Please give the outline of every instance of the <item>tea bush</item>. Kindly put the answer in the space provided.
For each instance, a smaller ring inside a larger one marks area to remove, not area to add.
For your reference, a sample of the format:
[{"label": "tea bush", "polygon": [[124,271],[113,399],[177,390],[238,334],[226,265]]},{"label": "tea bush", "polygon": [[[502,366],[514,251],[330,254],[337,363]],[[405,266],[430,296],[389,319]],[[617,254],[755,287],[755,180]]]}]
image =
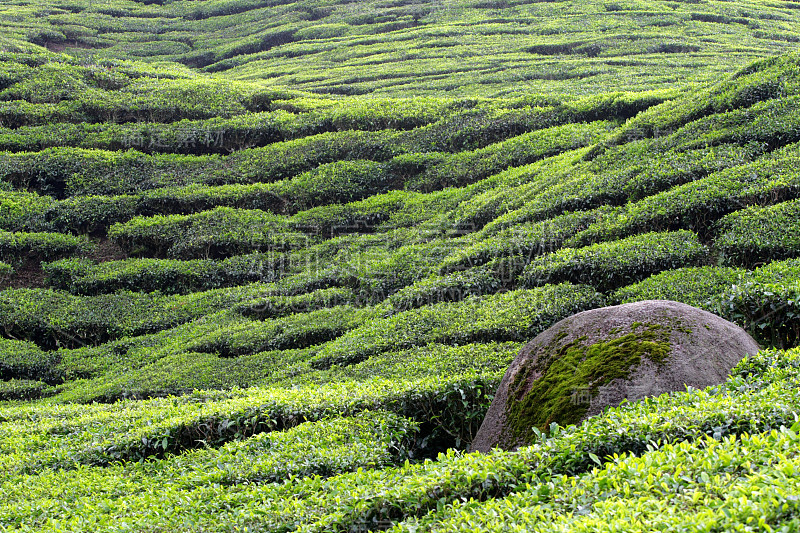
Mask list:
[{"label": "tea bush", "polygon": [[589,287],[563,284],[528,290],[513,291],[479,298],[472,298],[455,303],[444,302],[407,311],[366,324],[322,347],[312,365],[323,370],[335,364],[349,365],[361,362],[376,354],[392,349],[411,347],[433,342],[447,344],[466,344],[474,342],[503,341],[524,341],[532,338],[555,322],[577,312],[603,306],[603,298]]},{"label": "tea bush", "polygon": [[92,246],[89,240],[84,236],[77,236],[54,233],[39,233],[9,232],[0,230],[0,259],[10,260],[29,257],[41,260],[55,259],[61,257],[88,252]]},{"label": "tea bush", "polygon": [[24,231],[47,231],[46,214],[54,205],[54,200],[49,197],[43,197],[36,194],[12,191],[1,191],[0,196],[0,230],[15,232]]},{"label": "tea bush", "polygon": [[1,351],[0,356],[0,380],[6,381],[13,380],[44,382],[54,384],[63,381],[63,375],[56,367],[61,358],[55,353],[43,351],[33,343],[24,341],[11,340],[2,338],[0,342]]},{"label": "tea bush", "polygon": [[743,278],[747,271],[743,269],[727,267],[701,266],[703,267],[687,267],[670,270],[651,276],[641,281],[617,290],[611,298],[616,303],[621,304],[645,300],[666,300],[679,301],[695,307],[712,310],[711,300],[729,289]]},{"label": "tea bush", "polygon": [[222,258],[254,252],[280,252],[307,244],[309,238],[299,233],[290,231],[283,218],[258,210],[249,210],[221,207],[193,215],[164,215],[149,217],[137,217],[125,223],[112,225],[108,233],[109,237],[129,253],[135,253],[151,257],[167,257],[179,259]]},{"label": "tea bush", "polygon": [[797,222],[800,211],[800,199],[764,207],[753,207],[734,212],[720,220],[718,227],[718,234],[715,245],[728,263],[751,267],[766,262],[800,255],[800,234],[797,230]]},{"label": "tea bush", "polygon": [[604,292],[641,280],[655,273],[688,265],[700,265],[707,261],[709,251],[699,241],[696,235],[686,230],[668,233],[648,233],[610,242],[597,244],[582,248],[565,248],[534,259],[525,269],[522,282],[529,287],[562,281],[589,284]]},{"label": "tea bush", "polygon": [[96,263],[90,260],[71,258],[42,264],[42,267],[52,288],[63,290],[79,295],[94,295],[126,290],[148,292],[159,291],[166,294],[185,294],[260,281],[267,282],[278,278],[284,273],[288,265],[285,257],[279,254],[257,254],[235,256],[219,261],[200,259],[191,260],[151,259],[144,258]]},{"label": "tea bush", "polygon": [[783,347],[792,347],[800,344],[800,314],[798,310],[798,297],[800,297],[800,287],[798,283],[798,273],[800,273],[800,262],[794,259],[771,263],[757,269],[741,277],[738,282],[715,296],[711,303],[713,311],[722,316],[739,323],[764,345]]},{"label": "tea bush", "polygon": [[642,231],[686,229],[709,235],[716,220],[729,213],[751,204],[770,204],[795,197],[800,191],[800,185],[798,181],[796,144],[788,149],[753,162],[722,171],[626,205],[568,242],[569,245],[584,245],[625,236]]}]

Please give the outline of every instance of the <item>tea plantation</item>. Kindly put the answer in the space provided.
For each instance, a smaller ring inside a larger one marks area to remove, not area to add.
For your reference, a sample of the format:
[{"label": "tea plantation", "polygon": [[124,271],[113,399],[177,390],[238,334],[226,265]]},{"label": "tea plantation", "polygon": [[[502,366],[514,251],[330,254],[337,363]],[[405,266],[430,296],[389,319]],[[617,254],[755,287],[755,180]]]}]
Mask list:
[{"label": "tea plantation", "polygon": [[[0,9],[0,531],[118,532],[615,531],[800,531],[800,54],[800,3],[780,0],[578,1],[303,0],[8,0]],[[740,363],[725,384],[622,404],[576,427],[552,426],[516,452],[466,453],[507,367],[525,343],[561,319],[585,310],[646,299],[671,299],[709,310],[746,328],[765,349]]]}]

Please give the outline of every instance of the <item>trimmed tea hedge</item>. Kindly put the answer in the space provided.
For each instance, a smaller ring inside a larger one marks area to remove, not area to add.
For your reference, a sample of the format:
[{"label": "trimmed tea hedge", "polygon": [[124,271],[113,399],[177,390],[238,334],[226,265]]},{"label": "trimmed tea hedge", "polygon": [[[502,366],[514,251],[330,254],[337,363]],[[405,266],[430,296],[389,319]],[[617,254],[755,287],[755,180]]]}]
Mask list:
[{"label": "trimmed tea hedge", "polygon": [[395,312],[399,312],[444,302],[457,302],[465,299],[491,295],[498,291],[502,281],[486,270],[472,269],[462,272],[458,272],[442,276],[433,276],[422,280],[400,290],[388,298],[387,302]]},{"label": "trimmed tea hedge", "polygon": [[667,233],[649,233],[611,242],[597,244],[582,248],[565,248],[544,256],[535,258],[525,270],[523,276],[523,283],[529,287],[562,281],[589,284],[602,291],[609,291],[624,285],[639,281],[655,273],[688,265],[699,265],[707,261],[708,251],[699,241],[694,233],[686,231]]},{"label": "trimmed tea hedge", "polygon": [[12,260],[29,257],[41,260],[55,259],[59,257],[73,255],[88,252],[91,247],[90,241],[84,236],[75,236],[56,233],[29,233],[0,231],[0,259]]},{"label": "trimmed tea hedge", "polygon": [[167,257],[179,259],[222,258],[258,251],[279,252],[309,244],[309,237],[288,229],[284,218],[258,210],[249,210],[222,207],[194,215],[179,215],[144,217],[137,217],[123,224],[115,224],[109,230],[108,236],[129,253],[155,257]]},{"label": "trimmed tea hedge", "polygon": [[55,200],[49,197],[36,195],[38,194],[13,191],[0,191],[0,230],[16,232],[21,231],[45,231],[49,229],[46,223],[46,214],[55,204]]},{"label": "trimmed tea hedge", "polygon": [[559,320],[578,312],[602,306],[605,300],[591,288],[566,283],[527,290],[521,290],[465,300],[455,303],[441,303],[399,313],[389,318],[374,320],[346,334],[321,348],[312,366],[323,369],[335,364],[349,365],[361,362],[378,353],[431,343],[456,344],[496,341],[522,341],[529,340]]},{"label": "trimmed tea hedge", "polygon": [[16,379],[16,380],[41,381],[53,384],[62,382],[63,374],[58,370],[57,365],[61,357],[55,352],[45,352],[31,342],[12,340],[0,338],[0,380],[5,381]]},{"label": "trimmed tea hedge", "polygon": [[787,348],[800,345],[800,260],[792,259],[786,261],[770,263],[741,278],[739,282],[720,294],[712,301],[713,311],[722,316],[739,323],[764,345]]},{"label": "trimmed tea hedge", "polygon": [[749,267],[774,260],[800,256],[800,200],[795,200],[766,207],[754,207],[734,212],[719,221],[719,235],[715,241],[715,245],[728,263]]},{"label": "trimmed tea hedge", "polygon": [[743,278],[747,271],[743,269],[725,267],[704,266],[700,267],[686,267],[659,273],[639,282],[617,290],[610,299],[615,303],[621,304],[645,300],[666,300],[679,301],[695,307],[711,310],[712,306],[710,301],[729,289]]},{"label": "trimmed tea hedge", "polygon": [[541,222],[518,225],[492,233],[488,229],[479,233],[487,236],[478,242],[457,250],[438,266],[442,274],[483,265],[495,259],[517,256],[525,258],[526,264],[533,258],[559,249],[566,240],[599,219],[608,215],[610,209],[600,208],[596,210],[583,212],[567,213]]},{"label": "trimmed tea hedge", "polygon": [[127,292],[86,297],[75,296],[65,292],[42,289],[10,289],[0,292],[0,330],[5,337],[29,340],[44,348],[51,349],[61,346],[73,348],[88,345],[98,345],[117,338],[161,331],[231,307],[236,304],[252,300],[269,292],[269,288],[261,284],[255,284],[239,288],[221,289],[187,295],[167,296],[156,293],[147,294]]},{"label": "trimmed tea hedge", "polygon": [[42,268],[48,276],[48,283],[55,289],[65,290],[78,295],[95,295],[123,290],[148,292],[159,291],[166,294],[182,294],[256,282],[268,282],[279,278],[288,268],[288,260],[284,255],[267,253],[236,256],[219,261],[205,259],[183,260],[141,258],[98,263],[85,259],[70,258],[43,264]]}]

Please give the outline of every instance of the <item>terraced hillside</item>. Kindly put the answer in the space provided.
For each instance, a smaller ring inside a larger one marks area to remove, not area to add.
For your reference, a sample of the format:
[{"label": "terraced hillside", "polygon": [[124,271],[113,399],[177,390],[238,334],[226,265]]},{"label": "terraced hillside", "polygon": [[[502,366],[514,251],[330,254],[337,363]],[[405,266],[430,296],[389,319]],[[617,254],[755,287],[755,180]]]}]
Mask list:
[{"label": "terraced hillside", "polygon": [[[790,2],[586,2],[382,3],[173,1],[172,2],[4,2],[0,14],[0,531],[398,531],[797,530],[800,409],[800,56],[781,52],[798,38],[797,4]],[[651,298],[673,299],[707,309],[746,327],[766,349],[737,366],[727,384],[623,405],[576,428],[542,427],[531,447],[486,455],[464,453],[488,406],[497,384],[521,345],[560,319],[585,309]]]},{"label": "terraced hillside", "polygon": [[799,3],[790,1],[720,0],[639,1],[437,0],[208,0],[114,0],[106,3],[93,0],[8,0],[0,8],[0,30],[6,35],[86,58],[167,60],[237,80],[265,80],[270,87],[296,88],[323,94],[376,94],[398,96],[446,93],[469,97],[535,93],[582,94],[619,90],[640,90],[709,82],[755,59],[795,49],[800,39],[796,25]]}]

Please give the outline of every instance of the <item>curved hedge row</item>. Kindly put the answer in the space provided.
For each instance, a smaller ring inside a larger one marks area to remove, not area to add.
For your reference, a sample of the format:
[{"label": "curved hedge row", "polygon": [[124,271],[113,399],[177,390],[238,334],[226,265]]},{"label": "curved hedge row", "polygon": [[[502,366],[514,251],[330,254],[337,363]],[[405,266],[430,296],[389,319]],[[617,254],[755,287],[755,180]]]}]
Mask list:
[{"label": "curved hedge row", "polygon": [[589,284],[604,292],[641,280],[655,273],[689,265],[699,265],[708,260],[708,249],[700,243],[696,235],[688,231],[665,233],[647,233],[620,240],[597,244],[582,248],[563,248],[553,253],[535,258],[525,269],[522,282],[525,286],[532,287],[562,281]]},{"label": "curved hedge row", "polygon": [[460,248],[439,265],[442,274],[483,265],[493,260],[506,257],[518,256],[524,258],[525,264],[535,257],[559,249],[566,240],[588,227],[597,220],[608,215],[610,209],[600,208],[595,210],[566,213],[540,222],[521,224],[494,232],[487,229],[477,234],[483,238],[476,243]]},{"label": "curved hedge row", "polygon": [[392,308],[395,313],[444,302],[457,302],[465,299],[490,295],[496,293],[501,285],[501,281],[488,271],[477,269],[438,276],[431,276],[399,290],[386,300],[387,304]]},{"label": "curved hedge row", "polygon": [[43,263],[42,267],[52,288],[67,291],[77,295],[94,295],[120,291],[161,292],[167,294],[183,294],[255,282],[269,282],[278,278],[288,270],[287,258],[281,255],[265,254],[251,254],[231,257],[221,261],[204,259],[182,260],[141,258],[97,263],[91,260],[75,258],[64,259],[48,263]]},{"label": "curved hedge row", "polygon": [[15,232],[24,231],[46,231],[45,221],[48,211],[53,208],[56,203],[52,198],[22,191],[0,191],[0,230]]},{"label": "curved hedge row", "polygon": [[311,364],[316,368],[326,369],[333,365],[350,365],[361,362],[378,353],[432,343],[455,344],[496,341],[527,341],[561,319],[581,311],[603,306],[604,298],[590,287],[565,284],[541,287],[531,290],[521,290],[465,300],[455,303],[441,303],[410,310],[366,324],[322,347]]},{"label": "curved hedge row", "polygon": [[93,246],[85,236],[77,236],[54,233],[32,233],[0,231],[0,259],[13,261],[28,257],[40,260],[50,260],[65,256],[69,256],[88,252]]},{"label": "curved hedge row", "polygon": [[766,262],[800,255],[800,199],[765,207],[753,207],[735,212],[721,219],[718,225],[718,236],[714,243],[728,263],[750,267]]},{"label": "curved hedge row", "polygon": [[786,348],[796,346],[800,341],[800,259],[791,259],[765,265],[742,277],[737,284],[733,285],[715,297],[712,302],[713,312],[742,325],[763,345]]},{"label": "curved hedge row", "polygon": [[762,102],[767,102],[787,94],[795,94],[798,84],[798,77],[796,71],[797,60],[795,56],[785,55],[758,60],[742,69],[734,75],[706,91],[698,91],[685,98],[672,100],[652,107],[630,121],[608,142],[612,145],[624,143],[634,133],[639,137],[653,137],[664,131],[668,132],[709,115],[747,109]]},{"label": "curved hedge row", "polygon": [[61,358],[56,352],[44,352],[32,342],[0,338],[0,380],[6,381],[14,379],[46,382],[52,384],[59,383],[64,379],[64,374],[57,366]]},{"label": "curved hedge row", "polygon": [[167,296],[156,293],[149,294],[125,292],[87,297],[75,296],[65,292],[42,289],[8,289],[0,292],[0,333],[7,338],[29,340],[46,349],[65,347],[74,348],[89,345],[98,345],[113,339],[165,330],[257,298],[269,292],[269,285],[254,284],[245,287],[215,290],[187,295]]},{"label": "curved hedge row", "polygon": [[601,121],[588,124],[570,124],[543,129],[528,133],[470,152],[462,152],[445,158],[406,182],[406,189],[428,192],[445,188],[462,186],[475,182],[512,167],[522,166],[559,153],[592,144],[607,133],[612,126],[610,122]]},{"label": "curved hedge row", "polygon": [[737,268],[709,266],[687,267],[670,270],[653,275],[641,281],[617,290],[610,299],[616,303],[621,304],[645,300],[669,300],[682,302],[695,307],[711,310],[714,306],[710,302],[740,281],[747,274],[746,270]]},{"label": "curved hedge row", "polygon": [[125,223],[113,225],[108,231],[109,238],[119,245],[129,253],[155,257],[168,257],[180,259],[215,258],[245,254],[257,251],[279,252],[309,244],[309,237],[289,230],[284,218],[259,210],[249,210],[221,207],[193,215],[177,215],[145,217],[137,217]]}]

